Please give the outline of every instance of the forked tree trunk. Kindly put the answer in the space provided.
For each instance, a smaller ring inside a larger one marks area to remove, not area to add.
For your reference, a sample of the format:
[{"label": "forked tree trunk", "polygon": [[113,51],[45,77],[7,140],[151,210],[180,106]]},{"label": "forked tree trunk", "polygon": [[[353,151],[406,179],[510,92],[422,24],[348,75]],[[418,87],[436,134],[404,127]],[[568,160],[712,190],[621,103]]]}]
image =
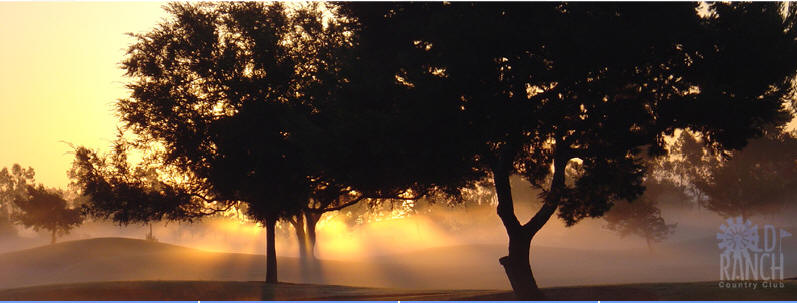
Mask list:
[{"label": "forked tree trunk", "polygon": [[509,239],[508,255],[499,259],[500,263],[504,268],[516,297],[521,300],[537,300],[545,298],[537,285],[530,264],[531,241],[536,234],[550,218],[557,208],[561,195],[561,191],[564,187],[564,168],[567,161],[561,158],[555,162],[555,168],[551,187],[543,205],[533,217],[526,223],[521,225],[515,213],[509,178],[509,173],[512,163],[511,158],[505,161],[499,159],[498,164],[493,169],[494,184],[498,198],[497,212],[507,232]]},{"label": "forked tree trunk", "polygon": [[305,222],[303,213],[299,213],[290,221],[295,231],[297,239],[298,246],[299,256],[301,260],[306,260],[308,256],[308,242],[307,235],[305,231]]},{"label": "forked tree trunk", "polygon": [[276,218],[267,218],[266,221],[266,278],[265,283],[278,283],[277,274],[277,263],[275,243],[275,227],[277,220]]},{"label": "forked tree trunk", "polygon": [[312,260],[316,260],[315,250],[317,239],[316,226],[322,215],[323,214],[318,214],[310,212],[306,212],[306,217],[307,235],[309,240],[308,247],[308,255]]}]

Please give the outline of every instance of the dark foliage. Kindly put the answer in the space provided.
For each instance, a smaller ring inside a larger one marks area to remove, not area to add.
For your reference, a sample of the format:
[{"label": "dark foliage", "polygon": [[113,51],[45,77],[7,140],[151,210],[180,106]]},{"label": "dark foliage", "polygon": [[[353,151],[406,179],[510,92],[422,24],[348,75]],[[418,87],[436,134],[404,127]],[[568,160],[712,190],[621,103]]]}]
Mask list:
[{"label": "dark foliage", "polygon": [[164,220],[171,221],[189,221],[225,211],[234,205],[227,201],[206,201],[201,187],[191,182],[190,178],[186,176],[187,184],[174,184],[160,180],[157,169],[143,165],[131,167],[124,152],[125,147],[119,142],[114,152],[107,155],[100,155],[84,146],[75,149],[75,160],[69,174],[73,187],[77,188],[81,194],[89,197],[84,207],[87,214],[93,217],[110,220],[123,225]]}]

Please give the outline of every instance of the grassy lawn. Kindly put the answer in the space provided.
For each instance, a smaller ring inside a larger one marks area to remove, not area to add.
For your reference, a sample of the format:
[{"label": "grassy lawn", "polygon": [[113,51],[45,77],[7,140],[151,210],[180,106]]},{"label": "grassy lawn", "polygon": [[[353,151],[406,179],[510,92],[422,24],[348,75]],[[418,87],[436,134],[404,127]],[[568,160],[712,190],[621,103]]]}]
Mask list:
[{"label": "grassy lawn", "polygon": [[[270,285],[260,282],[180,281],[121,281],[50,285],[0,290],[0,300],[384,300],[388,301],[403,300],[514,300],[512,294],[505,291],[479,290],[413,290],[284,283]],[[757,289],[731,289],[719,288],[717,282],[673,283],[658,283],[550,288],[543,290],[550,300],[794,300],[797,296],[797,280],[784,281],[784,288],[761,288],[760,283]]]}]

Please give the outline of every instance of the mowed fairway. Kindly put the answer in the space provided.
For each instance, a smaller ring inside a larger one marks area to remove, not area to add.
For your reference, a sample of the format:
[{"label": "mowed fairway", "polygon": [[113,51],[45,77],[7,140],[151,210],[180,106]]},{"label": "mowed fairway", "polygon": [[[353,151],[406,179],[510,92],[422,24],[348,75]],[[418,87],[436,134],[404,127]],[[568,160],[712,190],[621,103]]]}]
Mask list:
[{"label": "mowed fairway", "polygon": [[[415,290],[368,288],[327,285],[299,284],[283,283],[272,285],[259,282],[177,281],[119,281],[52,285],[0,290],[0,300],[197,300],[383,300],[387,301],[430,300],[514,300],[513,294],[506,291],[480,290]],[[716,282],[680,283],[664,283],[548,288],[543,290],[548,299],[555,300],[766,300],[792,300],[797,297],[797,280],[784,281],[784,288],[774,289],[719,289]]]},{"label": "mowed fairway", "polygon": [[[513,300],[505,276],[497,262],[491,263],[506,249],[498,246],[464,246],[420,251],[410,254],[385,256],[377,259],[354,261],[323,260],[309,265],[294,258],[279,257],[280,280],[287,282],[271,286],[261,282],[264,276],[263,255],[210,252],[167,244],[124,238],[99,238],[66,242],[13,252],[0,254],[0,300],[339,300]],[[683,282],[668,280],[674,273],[690,275],[695,280],[712,280],[699,275],[716,276],[716,265],[712,263],[713,250],[703,258],[673,258],[673,262],[691,259],[691,263],[651,263],[651,259],[632,254],[613,254],[562,249],[545,248],[536,250],[538,262],[535,268],[542,281],[553,278],[568,284],[542,285],[549,299],[562,300],[793,300],[797,297],[797,280],[786,281],[783,289],[720,289],[716,282]],[[787,276],[793,276],[794,266],[787,262]],[[673,283],[644,283],[651,281],[665,281]]]}]

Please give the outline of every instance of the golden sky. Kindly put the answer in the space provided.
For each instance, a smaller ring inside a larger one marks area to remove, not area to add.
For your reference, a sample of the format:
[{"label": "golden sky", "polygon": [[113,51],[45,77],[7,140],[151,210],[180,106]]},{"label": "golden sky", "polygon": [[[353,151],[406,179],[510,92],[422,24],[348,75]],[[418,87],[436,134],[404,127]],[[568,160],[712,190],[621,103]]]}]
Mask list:
[{"label": "golden sky", "polygon": [[16,163],[34,167],[39,182],[52,187],[64,187],[68,182],[66,172],[72,161],[71,148],[60,140],[106,151],[114,137],[117,120],[112,109],[115,100],[126,96],[125,79],[119,66],[127,46],[133,42],[125,32],[146,32],[166,15],[160,7],[163,2],[100,3],[92,2],[26,3],[0,2],[0,168]]}]

